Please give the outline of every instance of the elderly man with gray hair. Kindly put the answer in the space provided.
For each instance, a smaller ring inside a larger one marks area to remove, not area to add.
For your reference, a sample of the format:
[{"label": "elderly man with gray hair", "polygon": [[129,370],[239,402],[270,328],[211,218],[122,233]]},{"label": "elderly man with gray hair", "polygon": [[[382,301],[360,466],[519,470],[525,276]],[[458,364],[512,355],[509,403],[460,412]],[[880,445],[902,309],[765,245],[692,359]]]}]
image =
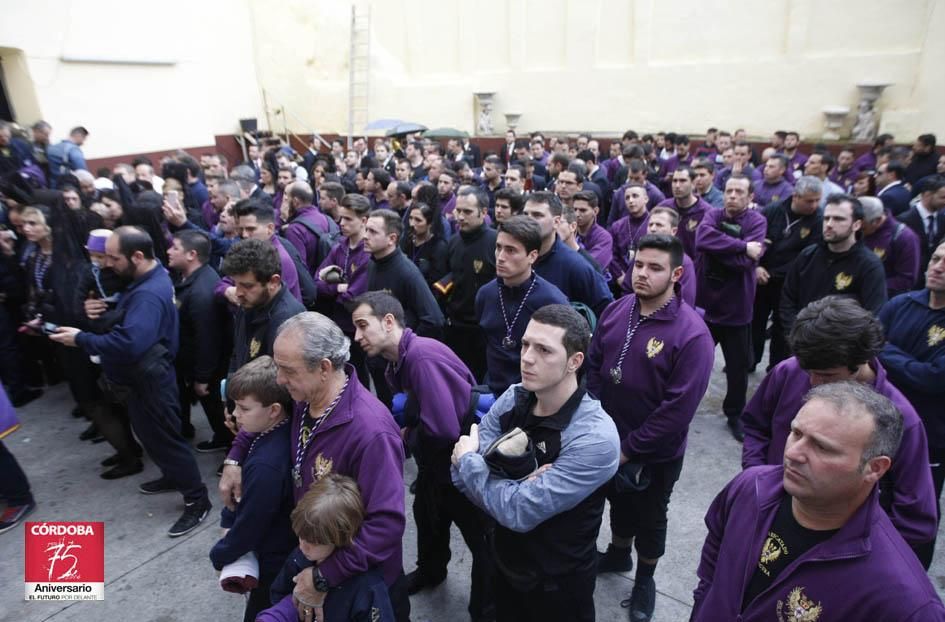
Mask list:
[{"label": "elderly man with gray hair", "polygon": [[230,171],[229,178],[238,184],[241,192],[241,198],[252,198],[263,202],[271,206],[273,203],[273,198],[258,185],[256,174],[252,167],[245,165],[238,165]]},{"label": "elderly man with gray hair", "polygon": [[864,215],[862,229],[864,245],[875,253],[883,263],[885,272],[888,298],[910,291],[917,285],[920,265],[920,242],[918,237],[908,226],[896,220],[892,213],[887,212],[881,200],[875,197],[860,197]]},{"label": "elderly man with gray hair", "polygon": [[[288,450],[291,465],[294,497],[296,504],[314,482],[331,473],[345,475],[357,481],[364,504],[364,521],[352,545],[336,550],[317,566],[301,569],[295,578],[295,595],[301,619],[323,605],[332,588],[374,567],[379,567],[383,573],[398,622],[409,621],[409,605],[402,565],[402,538],[406,523],[403,474],[404,450],[399,430],[387,408],[360,383],[353,367],[348,362],[350,341],[332,320],[318,313],[305,312],[286,320],[281,326],[274,345],[273,357],[278,369],[277,382],[286,387],[296,404],[291,421],[291,444]],[[239,432],[226,462],[219,488],[228,507],[240,495],[240,463],[248,453],[256,435]]]},{"label": "elderly man with gray hair", "polygon": [[789,351],[778,311],[782,288],[787,273],[794,260],[804,248],[822,240],[822,223],[819,208],[823,185],[817,177],[803,176],[796,181],[792,196],[767,204],[762,211],[768,223],[765,244],[766,249],[756,270],[757,286],[753,309],[752,332],[752,343],[754,351],[754,363],[751,370],[760,363],[763,356],[769,318],[772,322],[771,341],[767,371],[789,356]]}]

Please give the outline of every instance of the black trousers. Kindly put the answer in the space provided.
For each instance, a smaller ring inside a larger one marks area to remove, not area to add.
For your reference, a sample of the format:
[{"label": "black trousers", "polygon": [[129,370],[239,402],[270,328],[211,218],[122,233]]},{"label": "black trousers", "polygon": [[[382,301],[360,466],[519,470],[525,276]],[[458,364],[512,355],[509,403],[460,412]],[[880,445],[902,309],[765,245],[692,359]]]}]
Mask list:
[{"label": "black trousers", "polygon": [[224,422],[224,404],[220,392],[220,378],[208,383],[208,394],[204,396],[197,396],[192,382],[188,382],[181,378],[178,371],[177,381],[182,425],[191,423],[191,405],[196,401],[200,402],[213,433],[213,441],[231,442],[234,437],[232,433],[226,426]]},{"label": "black trousers", "polygon": [[486,372],[486,342],[482,329],[478,325],[472,326],[460,326],[452,323],[445,328],[445,343],[468,367],[478,382],[482,382]]},{"label": "black trousers", "polygon": [[496,622],[595,622],[595,609],[593,595],[596,583],[596,565],[590,569],[580,573],[559,577],[550,578],[537,588],[527,592],[517,591],[505,578],[500,571],[496,573],[495,586],[495,598]]},{"label": "black trousers", "polygon": [[28,388],[24,380],[23,364],[17,342],[17,327],[13,317],[8,310],[5,305],[0,304],[0,380],[8,389],[8,394],[11,401]]},{"label": "black trousers", "polygon": [[610,503],[610,523],[613,534],[621,538],[634,539],[636,549],[640,557],[648,559],[658,559],[664,555],[668,521],[668,507],[674,486],[680,475],[684,459],[681,457],[673,461],[645,466],[650,478],[650,485],[644,490],[637,492],[617,492],[614,479],[608,484],[607,497]]},{"label": "black trousers", "polygon": [[726,370],[727,389],[723,404],[723,412],[728,419],[739,418],[745,406],[748,381],[748,370],[751,365],[752,352],[751,341],[751,323],[739,326],[724,326],[712,323],[707,323],[715,344],[721,344]]},{"label": "black trousers", "polygon": [[492,587],[494,572],[494,566],[487,538],[487,534],[491,520],[448,481],[440,481],[429,468],[420,467],[412,511],[417,528],[418,558],[418,570],[423,577],[435,583],[446,575],[448,563],[451,557],[450,544],[450,526],[455,523],[472,555],[471,587],[468,610],[473,619],[486,619],[490,617],[493,601]]},{"label": "black trousers", "polygon": [[180,433],[181,425],[176,379],[173,367],[166,361],[158,365],[155,372],[136,377],[131,385],[132,393],[128,401],[128,411],[133,429],[150,457],[159,468],[162,474],[183,496],[187,503],[208,500],[207,488],[203,483],[195,458],[189,446]]},{"label": "black trousers", "polygon": [[761,360],[764,352],[768,321],[770,317],[772,324],[769,352],[769,363],[767,371],[790,356],[790,350],[785,335],[779,312],[780,298],[784,280],[771,278],[766,285],[758,284],[753,308],[752,337],[754,356],[753,364],[757,365]]},{"label": "black trousers", "polygon": [[15,458],[5,446],[2,440],[0,440],[0,476],[0,498],[10,507],[26,505],[34,501],[31,493],[28,479]]}]

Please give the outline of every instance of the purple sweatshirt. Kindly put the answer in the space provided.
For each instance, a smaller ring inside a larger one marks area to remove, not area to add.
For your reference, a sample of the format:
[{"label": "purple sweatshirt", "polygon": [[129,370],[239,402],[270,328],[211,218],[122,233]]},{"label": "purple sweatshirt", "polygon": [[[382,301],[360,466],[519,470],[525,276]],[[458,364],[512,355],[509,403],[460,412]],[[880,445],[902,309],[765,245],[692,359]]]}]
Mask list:
[{"label": "purple sweatshirt", "polygon": [[912,290],[917,284],[920,267],[920,240],[912,229],[897,221],[888,210],[885,222],[871,235],[863,237],[863,244],[877,255],[883,263],[886,277],[887,295],[890,299],[899,294]]},{"label": "purple sweatshirt", "polygon": [[208,200],[203,202],[201,209],[205,222],[208,226],[211,229],[217,225],[219,221],[219,215],[214,208],[210,200]]},{"label": "purple sweatshirt", "polygon": [[757,205],[763,207],[771,203],[775,203],[793,195],[794,186],[782,177],[775,184],[770,184],[766,181],[755,184],[754,191],[754,200]]},{"label": "purple sweatshirt", "polygon": [[301,208],[285,227],[283,237],[293,244],[298,251],[303,262],[313,276],[317,274],[318,264],[318,236],[300,221],[305,221],[312,224],[323,233],[329,233],[329,224],[328,219],[316,206],[308,205]]},{"label": "purple sweatshirt", "polygon": [[[355,248],[350,248],[348,238],[341,238],[333,247],[322,263],[315,271],[314,276],[319,297],[335,300],[331,317],[346,334],[354,334],[354,329],[351,319],[351,312],[346,309],[344,305],[359,295],[367,291],[367,270],[372,256],[364,248],[364,240],[359,241]],[[322,269],[332,265],[341,267],[343,276],[343,282],[349,284],[347,289],[344,293],[338,294],[338,283],[329,283],[316,277]]]},{"label": "purple sweatshirt", "polygon": [[[748,208],[731,219],[725,210],[714,209],[707,212],[697,230],[696,249],[699,255],[696,261],[696,269],[698,274],[697,305],[705,310],[705,321],[725,326],[738,326],[748,324],[752,321],[756,282],[754,270],[759,263],[746,255],[747,242],[754,241],[763,243],[767,230],[767,219],[759,212]],[[741,238],[730,236],[720,228],[723,223],[741,225]]]},{"label": "purple sweatshirt", "polygon": [[[319,566],[322,575],[334,586],[375,566],[381,566],[387,586],[392,585],[402,572],[402,539],[405,527],[405,500],[403,474],[404,452],[402,440],[395,422],[388,409],[360,383],[351,364],[345,366],[348,385],[335,409],[316,430],[305,454],[302,469],[302,488],[293,486],[296,504],[318,477],[333,471],[356,480],[360,488],[365,510],[364,520],[352,544],[337,550]],[[240,431],[227,457],[241,462],[255,436]],[[296,403],[291,424],[291,435],[293,458],[297,448],[305,403]]]},{"label": "purple sweatshirt", "polygon": [[635,250],[640,238],[647,233],[649,213],[645,212],[640,218],[632,218],[630,214],[625,215],[612,224],[610,230],[613,242],[612,260],[607,268],[615,281],[626,273],[631,272]]},{"label": "purple sweatshirt", "polygon": [[785,493],[783,487],[783,466],[767,466],[749,469],[736,476],[714,500],[705,517],[708,533],[702,551],[691,622],[739,621],[744,622],[769,622],[773,620],[893,620],[907,622],[945,621],[945,611],[924,570],[880,507],[876,489],[837,533],[809,550],[780,572],[772,584],[742,609],[742,602],[749,582],[758,565],[762,549]]},{"label": "purple sweatshirt", "polygon": [[[302,302],[301,290],[300,290],[298,274],[293,260],[282,245],[277,236],[270,239],[279,254],[281,265],[281,279],[283,284],[293,297],[300,302]],[[214,289],[214,294],[220,298],[225,299],[225,292],[227,288],[234,285],[232,278],[228,276],[224,276],[217,284]]]},{"label": "purple sweatshirt", "polygon": [[[615,221],[628,214],[625,198],[625,192],[629,182],[616,189],[613,193],[610,211],[608,215],[607,222],[608,227],[612,226]],[[646,180],[645,185],[648,198],[647,209],[651,209],[665,199],[665,195],[660,191],[658,187]]]},{"label": "purple sweatshirt", "polygon": [[577,234],[577,241],[604,270],[610,265],[614,254],[614,241],[610,233],[602,226],[594,222],[586,235]]},{"label": "purple sweatshirt", "polygon": [[699,254],[696,245],[696,233],[699,225],[707,213],[720,211],[701,198],[688,209],[681,209],[677,204],[675,198],[670,198],[659,202],[659,207],[668,207],[676,210],[679,215],[679,221],[677,234],[683,245],[684,250],[689,257],[695,261]]},{"label": "purple sweatshirt", "polygon": [[[937,504],[931,478],[925,429],[916,412],[900,391],[887,380],[886,372],[878,360],[874,358],[869,365],[877,373],[873,389],[891,400],[903,415],[904,423],[903,437],[898,451],[892,462],[890,473],[895,484],[890,518],[904,539],[911,544],[927,543],[934,538],[937,530]],[[803,404],[803,398],[811,388],[809,376],[800,366],[796,358],[792,357],[777,365],[763,380],[741,416],[745,435],[742,460],[743,468],[767,464],[782,464],[791,422]]]},{"label": "purple sweatshirt", "polygon": [[588,351],[587,374],[587,390],[599,398],[604,409],[614,420],[621,440],[621,452],[633,462],[660,463],[680,458],[685,451],[689,426],[709,383],[714,360],[714,343],[707,327],[693,308],[674,297],[668,305],[639,324],[621,366],[622,375],[620,384],[614,384],[611,376],[624,345],[629,321],[639,322],[640,310],[632,293],[610,304],[600,318]]}]

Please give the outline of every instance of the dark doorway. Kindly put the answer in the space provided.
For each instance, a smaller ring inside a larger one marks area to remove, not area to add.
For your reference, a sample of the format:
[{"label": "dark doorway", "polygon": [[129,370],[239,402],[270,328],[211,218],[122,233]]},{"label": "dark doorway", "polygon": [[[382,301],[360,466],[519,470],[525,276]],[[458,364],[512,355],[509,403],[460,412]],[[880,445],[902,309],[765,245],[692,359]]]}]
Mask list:
[{"label": "dark doorway", "polygon": [[[14,120],[12,111],[7,94],[5,79],[3,72],[2,66],[0,66],[0,119],[11,122]],[[0,58],[0,62],[4,59]]]}]

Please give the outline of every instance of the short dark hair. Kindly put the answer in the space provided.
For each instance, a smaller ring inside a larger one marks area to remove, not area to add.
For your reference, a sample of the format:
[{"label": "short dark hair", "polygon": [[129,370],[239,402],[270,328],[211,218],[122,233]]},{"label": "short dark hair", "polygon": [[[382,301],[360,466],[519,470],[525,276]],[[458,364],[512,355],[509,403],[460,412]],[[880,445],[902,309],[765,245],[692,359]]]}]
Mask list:
[{"label": "short dark hair", "polygon": [[371,211],[372,207],[369,199],[359,194],[348,194],[343,196],[340,202],[340,206],[353,212],[359,217],[362,218],[366,217]]},{"label": "short dark hair", "polygon": [[404,226],[402,217],[394,211],[389,209],[375,209],[369,213],[369,218],[381,218],[384,222],[385,231],[388,236],[392,233],[396,234],[398,241],[403,235]]},{"label": "short dark hair", "polygon": [[405,313],[402,304],[392,295],[384,291],[368,291],[357,296],[347,307],[353,312],[360,306],[365,305],[371,310],[371,314],[378,319],[382,319],[387,315],[391,315],[399,327],[403,328],[405,325]]},{"label": "short dark hair", "polygon": [[281,275],[282,267],[279,255],[272,243],[254,239],[243,239],[234,244],[224,258],[221,268],[222,273],[227,276],[236,276],[251,272],[260,284],[267,284],[275,274]]},{"label": "short dark hair", "polygon": [[[503,199],[508,201],[513,215],[521,214],[524,206],[524,196],[510,188],[505,187],[499,189],[495,194],[496,200]],[[509,167],[512,168],[521,168],[519,167]]]},{"label": "short dark hair", "polygon": [[477,205],[480,211],[488,210],[490,201],[487,193],[482,188],[474,186],[464,186],[458,191],[457,196],[460,197],[470,196],[471,195],[475,197]]},{"label": "short dark hair", "polygon": [[669,217],[671,226],[674,227],[678,227],[679,221],[680,219],[678,211],[668,206],[662,206],[658,205],[651,209],[649,213],[651,218],[657,214],[665,214]]},{"label": "short dark hair", "polygon": [[277,382],[277,367],[271,357],[267,355],[262,355],[245,364],[228,377],[226,384],[226,391],[228,399],[236,401],[249,397],[253,398],[265,407],[277,403],[281,404],[286,415],[291,416],[291,409],[292,399],[286,388]]},{"label": "short dark hair", "polygon": [[382,168],[373,168],[369,170],[369,174],[373,176],[375,183],[379,184],[385,188],[390,184],[391,180],[390,174],[386,170]]},{"label": "short dark hair", "polygon": [[554,193],[547,191],[536,191],[526,197],[525,204],[532,203],[547,205],[552,216],[562,216],[563,205],[559,197]]},{"label": "short dark hair", "polygon": [[822,164],[826,165],[828,174],[832,170],[834,166],[836,161],[833,155],[829,151],[823,150],[825,151],[818,151],[816,155],[820,155]]},{"label": "short dark hair", "polygon": [[522,215],[515,215],[499,223],[497,229],[498,233],[506,233],[522,244],[527,254],[532,251],[540,251],[541,243],[541,230],[539,225],[532,218]]},{"label": "short dark hair", "polygon": [[691,166],[692,169],[702,168],[706,169],[710,173],[714,173],[715,169],[714,163],[710,160],[706,158],[700,158],[695,160]]},{"label": "short dark hair", "polygon": [[774,132],[774,135],[778,137],[783,140],[787,137],[787,132],[782,130],[778,130]]},{"label": "short dark hair", "polygon": [[[89,131],[83,126],[76,126],[71,129],[69,133],[70,136],[77,134],[79,134],[86,138],[89,134]],[[933,137],[933,147],[934,145],[934,135]]]},{"label": "short dark hair", "polygon": [[753,181],[751,177],[742,173],[732,173],[726,181],[726,185],[730,180],[746,180],[748,183],[748,190],[751,194],[754,190],[754,185]]},{"label": "short dark hair", "polygon": [[829,195],[828,195],[824,203],[824,207],[831,204],[840,204],[846,202],[850,203],[852,211],[852,220],[863,220],[864,216],[862,203],[855,196],[845,193],[834,193]]},{"label": "short dark hair", "polygon": [[680,134],[676,136],[675,144],[677,145],[682,144],[689,144],[690,142],[689,136],[684,134]]},{"label": "short dark hair", "polygon": [[926,146],[934,148],[936,145],[936,135],[929,133],[918,136],[917,140]]},{"label": "short dark hair", "polygon": [[670,265],[674,269],[683,265],[683,249],[681,241],[677,237],[667,234],[646,234],[640,238],[637,247],[637,252],[647,249],[653,249],[663,251],[669,253],[670,257]]},{"label": "short dark hair", "polygon": [[115,229],[114,233],[118,236],[119,252],[126,258],[130,260],[134,253],[141,252],[144,258],[149,260],[154,259],[154,244],[149,234],[142,228],[135,226],[122,226]]},{"label": "short dark hair", "polygon": [[587,170],[585,164],[576,160],[570,162],[567,167],[563,172],[569,172],[574,174],[577,183],[582,184],[586,179],[586,174]]},{"label": "short dark hair", "polygon": [[683,172],[687,173],[690,181],[693,181],[695,177],[694,171],[692,166],[684,165],[680,165],[682,166],[678,166],[674,172],[674,174],[678,172]]},{"label": "short dark hair", "polygon": [[183,249],[187,252],[196,252],[197,259],[202,265],[209,261],[211,250],[211,243],[208,235],[202,231],[188,229],[174,233],[173,238],[179,241]]},{"label": "short dark hair", "polygon": [[790,335],[791,347],[801,367],[807,370],[818,370],[843,367],[853,371],[879,354],[885,342],[882,325],[871,312],[865,309],[852,297],[828,296],[812,302],[798,313]]},{"label": "short dark hair", "polygon": [[633,141],[639,139],[638,133],[632,130],[627,130],[622,134],[621,140],[626,140]]},{"label": "short dark hair", "polygon": [[591,335],[590,327],[586,319],[581,315],[569,304],[551,304],[540,308],[532,314],[530,321],[561,328],[565,331],[562,341],[568,358],[579,352],[586,354]]},{"label": "short dark hair", "polygon": [[583,191],[583,190],[573,195],[572,201],[584,201],[588,203],[592,208],[597,208],[599,205],[599,200],[596,193],[592,191]]},{"label": "short dark hair", "polygon": [[274,208],[255,199],[243,199],[236,203],[233,208],[234,215],[238,218],[245,216],[255,216],[258,223],[267,224],[275,222]]},{"label": "short dark hair", "polygon": [[596,164],[596,158],[593,152],[588,149],[585,149],[577,153],[576,157],[586,163],[591,162]]},{"label": "short dark hair", "polygon": [[497,168],[500,173],[505,173],[505,166],[501,159],[496,155],[489,155],[483,159],[483,164],[487,163],[491,164]]},{"label": "short dark hair", "polygon": [[341,183],[335,182],[330,182],[326,181],[319,186],[319,190],[325,193],[328,197],[340,202],[344,198],[346,193],[344,187]]},{"label": "short dark hair", "polygon": [[785,133],[785,138],[789,136],[793,136],[798,139],[800,138],[798,132],[794,131],[789,131]]},{"label": "short dark hair", "polygon": [[891,173],[895,174],[897,180],[901,180],[905,177],[906,168],[904,164],[900,161],[896,160],[892,160],[885,164],[887,174]]},{"label": "short dark hair", "polygon": [[787,170],[790,164],[790,160],[785,155],[778,153],[769,156],[769,161],[773,160],[774,161],[780,162],[782,168]]},{"label": "short dark hair", "polygon": [[570,159],[567,155],[560,153],[555,153],[549,162],[560,165],[563,170],[567,168],[570,163]]},{"label": "short dark hair", "polygon": [[921,185],[920,189],[922,193],[928,192],[935,193],[945,186],[945,176],[941,175],[934,175],[926,179]]}]

